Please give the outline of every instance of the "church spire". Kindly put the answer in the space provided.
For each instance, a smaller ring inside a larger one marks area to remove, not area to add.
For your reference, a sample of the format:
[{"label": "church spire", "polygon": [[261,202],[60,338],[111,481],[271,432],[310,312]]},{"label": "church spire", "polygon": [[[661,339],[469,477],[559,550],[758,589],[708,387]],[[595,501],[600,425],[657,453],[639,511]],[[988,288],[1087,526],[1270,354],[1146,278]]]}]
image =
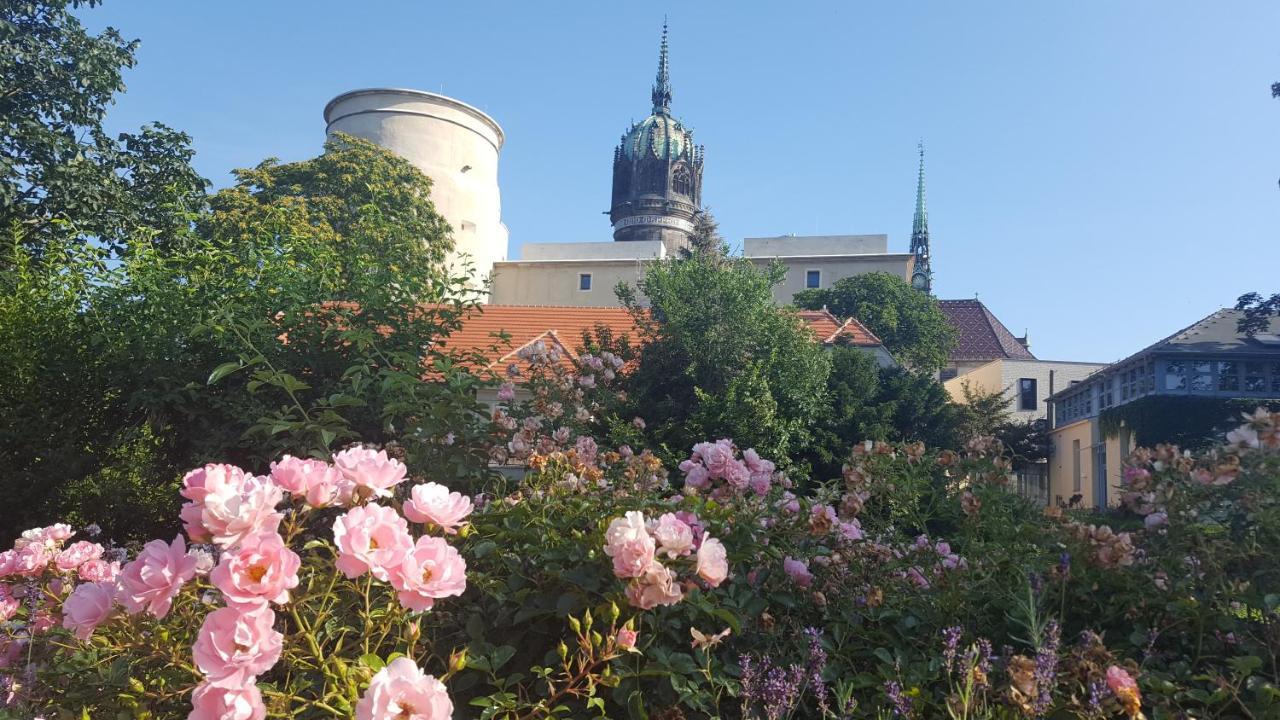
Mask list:
[{"label": "church spire", "polygon": [[919,159],[918,178],[910,248],[915,260],[911,282],[913,286],[922,291],[932,293],[932,273],[930,265],[930,244],[925,189],[924,150],[922,142],[918,145]]},{"label": "church spire", "polygon": [[664,16],[658,68],[655,82],[651,95],[654,114],[669,114],[672,96],[669,76],[668,61],[668,29],[667,22]]}]

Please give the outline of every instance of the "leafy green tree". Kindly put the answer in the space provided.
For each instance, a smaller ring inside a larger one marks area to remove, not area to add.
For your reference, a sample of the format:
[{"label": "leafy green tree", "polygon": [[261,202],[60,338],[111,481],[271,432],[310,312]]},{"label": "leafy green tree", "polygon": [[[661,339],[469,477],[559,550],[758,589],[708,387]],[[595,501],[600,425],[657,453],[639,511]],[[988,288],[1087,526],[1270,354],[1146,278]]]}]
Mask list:
[{"label": "leafy green tree", "polygon": [[930,448],[955,448],[963,441],[959,431],[965,410],[950,400],[948,393],[935,378],[895,367],[881,369],[875,359],[865,352],[854,347],[836,347],[831,350],[832,370],[828,380],[829,412],[825,413],[807,454],[817,480],[839,477],[842,465],[854,444],[867,440],[923,442]]},{"label": "leafy green tree", "polygon": [[689,240],[689,248],[683,251],[684,255],[696,254],[725,256],[729,247],[720,233],[718,224],[708,207],[698,213],[694,220],[694,229]]},{"label": "leafy green tree", "polygon": [[1251,337],[1260,332],[1264,332],[1269,328],[1272,317],[1280,316],[1280,293],[1276,293],[1267,298],[1256,292],[1250,292],[1239,297],[1235,309],[1243,312],[1243,316],[1238,320],[1237,329]]},{"label": "leafy green tree", "polygon": [[827,288],[803,290],[795,295],[794,302],[798,307],[815,310],[825,307],[840,318],[856,318],[876,334],[899,361],[921,372],[935,372],[945,365],[956,340],[955,332],[933,297],[914,289],[902,279],[887,273],[875,272],[840,279]]},{"label": "leafy green tree", "polygon": [[38,251],[55,237],[95,240],[119,252],[138,235],[176,241],[189,222],[190,213],[201,209],[206,183],[191,167],[190,137],[158,123],[113,138],[103,129],[102,120],[115,94],[124,90],[122,71],[133,66],[138,40],[126,40],[112,27],[95,36],[87,32],[71,10],[98,5],[97,0],[40,0],[28,2],[5,2],[0,10],[0,165],[0,227],[20,226],[23,243]]},{"label": "leafy green tree", "polygon": [[331,141],[320,158],[286,165],[267,163],[239,174],[239,184],[214,196],[196,231],[179,244],[137,243],[115,262],[104,247],[56,237],[37,252],[20,238],[11,240],[11,269],[0,271],[0,364],[15,369],[0,392],[0,490],[23,501],[0,508],[0,527],[17,530],[57,518],[77,519],[77,508],[135,507],[103,524],[116,538],[156,533],[173,519],[172,489],[185,470],[209,460],[233,461],[260,472],[270,455],[322,455],[352,440],[392,443],[443,479],[474,478],[485,471],[486,416],[474,397],[481,380],[465,371],[476,358],[452,354],[442,342],[476,302],[463,277],[451,277],[440,260],[450,247],[449,229],[429,200],[430,181],[407,162],[366,142],[345,138]]},{"label": "leafy green tree", "polygon": [[650,304],[644,306],[636,295],[620,288],[620,296],[639,324],[639,363],[623,382],[631,412],[647,421],[648,433],[669,459],[683,459],[695,442],[730,437],[742,447],[755,447],[765,457],[783,459],[811,441],[814,426],[826,408],[825,393],[830,359],[795,314],[774,304],[771,289],[783,278],[780,266],[761,271],[746,261],[696,253],[690,257],[657,262],[648,267],[638,287]]},{"label": "leafy green tree", "polygon": [[978,436],[993,435],[1010,422],[1008,387],[988,392],[980,389],[974,389],[968,381],[961,381],[963,401],[961,405],[963,410],[960,431],[964,440]]}]

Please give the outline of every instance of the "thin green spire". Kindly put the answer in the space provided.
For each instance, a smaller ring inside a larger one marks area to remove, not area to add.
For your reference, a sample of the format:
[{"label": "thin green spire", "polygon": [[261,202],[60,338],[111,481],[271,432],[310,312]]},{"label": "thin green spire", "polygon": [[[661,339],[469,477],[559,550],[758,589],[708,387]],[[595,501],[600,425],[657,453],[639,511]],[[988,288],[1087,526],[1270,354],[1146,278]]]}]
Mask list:
[{"label": "thin green spire", "polygon": [[660,55],[656,79],[651,95],[653,106],[653,113],[658,114],[669,114],[672,96],[669,74],[668,59],[668,28],[667,21],[664,15],[664,20],[660,50]]},{"label": "thin green spire", "polygon": [[918,145],[919,159],[918,180],[912,232],[914,246],[917,236],[923,235],[927,242],[928,228],[928,220],[926,206],[924,152],[922,141]]}]

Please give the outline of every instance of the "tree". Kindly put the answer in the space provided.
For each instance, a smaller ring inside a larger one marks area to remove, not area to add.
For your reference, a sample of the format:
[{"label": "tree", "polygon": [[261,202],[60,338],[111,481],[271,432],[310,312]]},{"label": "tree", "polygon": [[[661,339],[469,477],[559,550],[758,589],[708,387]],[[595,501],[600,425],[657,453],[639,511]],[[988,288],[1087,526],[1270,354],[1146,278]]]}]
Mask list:
[{"label": "tree", "polygon": [[133,67],[138,40],[127,41],[112,27],[95,36],[87,32],[70,10],[97,5],[97,0],[41,0],[29,2],[7,2],[0,11],[0,152],[0,227],[20,226],[23,243],[39,251],[55,237],[95,240],[119,252],[134,238],[158,236],[173,242],[188,224],[190,213],[201,209],[206,183],[191,167],[190,137],[158,123],[112,138],[104,130],[101,122],[115,94],[123,90],[122,69]]},{"label": "tree", "polygon": [[719,232],[718,224],[708,207],[695,215],[694,228],[689,240],[689,248],[683,250],[682,254],[686,257],[693,254],[725,256],[729,250],[727,244]]},{"label": "tree", "polygon": [[958,430],[965,410],[951,401],[947,391],[933,377],[907,371],[897,367],[880,368],[875,359],[864,351],[851,347],[836,347],[831,350],[832,369],[828,381],[829,411],[824,414],[806,456],[813,468],[813,477],[819,480],[839,477],[841,468],[853,445],[866,440],[897,441],[922,441],[930,448],[956,448],[962,441]]},{"label": "tree", "polygon": [[781,461],[810,442],[813,427],[826,408],[825,387],[831,360],[793,312],[775,306],[771,288],[783,279],[781,266],[761,271],[745,260],[695,254],[687,258],[661,261],[650,265],[638,286],[650,303],[644,307],[634,294],[620,288],[620,297],[636,318],[639,329],[639,364],[622,383],[629,400],[628,411],[645,419],[648,433],[671,461],[685,458],[694,443],[728,437],[744,448],[754,447],[761,455]]},{"label": "tree", "polygon": [[1271,317],[1280,316],[1280,293],[1273,294],[1268,298],[1264,298],[1260,293],[1252,292],[1239,296],[1235,309],[1243,311],[1244,315],[1237,323],[1237,330],[1251,337],[1260,332],[1265,332],[1270,327]]},{"label": "tree", "polygon": [[1009,423],[1010,416],[1008,396],[1009,387],[988,392],[977,390],[966,380],[961,383],[963,399],[961,405],[963,409],[960,432],[964,440],[979,436],[994,435],[1002,427]]},{"label": "tree", "polygon": [[795,295],[794,302],[800,308],[815,310],[825,307],[840,318],[856,318],[878,336],[890,352],[902,362],[915,370],[925,373],[935,372],[945,365],[956,340],[955,332],[933,297],[914,289],[902,279],[887,273],[874,272],[840,279],[827,288],[803,290]]}]

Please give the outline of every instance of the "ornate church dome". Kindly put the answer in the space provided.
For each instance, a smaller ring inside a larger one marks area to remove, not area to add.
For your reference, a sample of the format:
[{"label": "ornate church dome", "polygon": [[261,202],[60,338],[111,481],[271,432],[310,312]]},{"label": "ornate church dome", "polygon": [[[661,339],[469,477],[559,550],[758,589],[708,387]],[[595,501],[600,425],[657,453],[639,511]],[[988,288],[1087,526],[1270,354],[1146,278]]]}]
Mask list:
[{"label": "ornate church dome", "polygon": [[657,77],[651,93],[652,113],[645,119],[632,125],[622,137],[614,155],[612,204],[610,211],[615,241],[660,240],[671,249],[686,245],[694,227],[694,221],[700,210],[703,161],[703,149],[694,143],[692,131],[671,114],[671,88],[668,69],[667,27],[664,23]]}]

